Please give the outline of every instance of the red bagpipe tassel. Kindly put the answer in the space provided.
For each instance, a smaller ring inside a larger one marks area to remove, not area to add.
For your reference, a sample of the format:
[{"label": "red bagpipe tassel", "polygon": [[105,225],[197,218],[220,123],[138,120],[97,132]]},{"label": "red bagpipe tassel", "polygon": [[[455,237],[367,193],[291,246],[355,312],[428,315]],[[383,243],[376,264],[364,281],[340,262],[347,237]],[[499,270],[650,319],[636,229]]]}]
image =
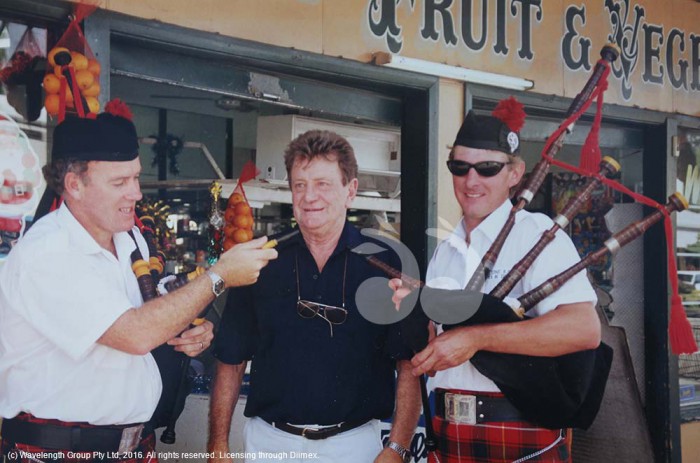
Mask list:
[{"label": "red bagpipe tassel", "polygon": [[693,332],[692,327],[688,319],[679,294],[679,288],[677,274],[677,269],[673,244],[673,240],[672,227],[670,218],[667,214],[664,221],[665,231],[667,243],[668,267],[672,292],[669,325],[669,339],[672,351],[675,355],[686,354],[691,354],[698,351],[698,347]]},{"label": "red bagpipe tassel", "polygon": [[589,173],[596,173],[601,160],[601,151],[599,145],[599,136],[602,117],[603,99],[603,95],[608,86],[607,76],[609,73],[609,66],[600,80],[598,85],[599,91],[596,93],[597,97],[597,105],[595,117],[592,126],[581,150],[581,154],[579,167]]}]

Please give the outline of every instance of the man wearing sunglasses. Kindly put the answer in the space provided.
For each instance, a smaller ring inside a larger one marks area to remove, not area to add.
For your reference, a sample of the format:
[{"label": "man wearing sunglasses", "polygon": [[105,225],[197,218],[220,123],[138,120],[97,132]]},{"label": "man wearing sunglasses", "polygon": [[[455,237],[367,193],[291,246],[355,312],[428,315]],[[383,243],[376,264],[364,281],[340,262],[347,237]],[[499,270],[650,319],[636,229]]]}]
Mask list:
[{"label": "man wearing sunglasses", "polygon": [[[362,256],[350,251],[370,240],[348,222],[346,216],[358,189],[357,164],[353,149],[344,138],[332,132],[315,130],[304,133],[291,142],[284,155],[291,192],[294,216],[302,233],[278,246],[279,258],[261,273],[257,284],[230,292],[213,353],[218,359],[210,412],[209,450],[218,456],[227,453],[231,419],[247,363],[251,361],[250,391],[244,413],[249,418],[244,429],[245,450],[248,460],[329,463],[407,462],[411,457],[408,451],[419,414],[420,402],[417,379],[411,375],[410,351],[401,344],[396,325],[373,324],[361,315],[355,301],[361,284],[372,277],[385,277],[380,271],[370,266]],[[390,418],[393,411],[393,424],[386,448],[382,449],[378,419]],[[384,306],[376,309],[392,311],[391,292],[382,285]],[[389,250],[380,255],[390,265],[399,266],[398,257]]]},{"label": "man wearing sunglasses", "polygon": [[[493,381],[480,373],[468,360],[479,350],[538,356],[556,356],[597,347],[600,341],[600,325],[593,305],[596,297],[583,271],[525,314],[533,318],[523,322],[464,326],[445,331],[438,327],[437,334],[412,360],[414,374],[435,373],[428,386],[435,391],[436,403],[435,429],[438,435],[440,462],[570,462],[570,430],[553,430],[542,428],[525,420],[517,409],[506,399]],[[511,210],[510,191],[519,184],[526,166],[519,156],[519,128],[524,122],[523,106],[511,98],[490,115],[484,116],[469,112],[458,133],[446,165],[452,175],[454,193],[464,217],[450,236],[438,245],[427,270],[426,280],[428,287],[451,290],[464,289],[477,266],[505,224]],[[482,292],[489,293],[518,261],[530,250],[543,232],[552,227],[552,221],[544,215],[520,211],[492,270],[485,281]],[[516,298],[580,260],[573,242],[560,230],[509,295],[516,304]],[[397,290],[394,298],[397,304],[406,293],[398,280],[392,280],[391,286]],[[513,124],[515,112],[522,115],[520,124]]]}]

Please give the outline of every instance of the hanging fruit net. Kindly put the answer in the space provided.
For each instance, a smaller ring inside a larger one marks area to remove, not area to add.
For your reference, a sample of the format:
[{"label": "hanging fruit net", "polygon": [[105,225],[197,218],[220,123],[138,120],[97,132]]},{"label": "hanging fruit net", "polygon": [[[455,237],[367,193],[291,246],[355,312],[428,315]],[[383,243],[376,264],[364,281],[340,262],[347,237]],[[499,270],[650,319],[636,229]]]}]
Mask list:
[{"label": "hanging fruit net", "polygon": [[74,19],[70,23],[66,31],[47,55],[47,71],[43,80],[44,89],[46,94],[44,105],[49,115],[57,117],[59,122],[63,120],[67,111],[74,112],[81,117],[94,117],[100,110],[99,100],[100,88],[99,81],[101,70],[101,66],[88,44],[80,25],[81,21],[95,10],[95,5],[76,4]]},{"label": "hanging fruit net", "polygon": [[236,244],[246,242],[252,240],[254,221],[252,209],[246,196],[243,185],[244,183],[257,177],[259,171],[251,160],[250,161],[244,165],[241,175],[233,192],[228,199],[224,217],[225,221],[224,232],[223,250],[224,252],[232,247]]}]

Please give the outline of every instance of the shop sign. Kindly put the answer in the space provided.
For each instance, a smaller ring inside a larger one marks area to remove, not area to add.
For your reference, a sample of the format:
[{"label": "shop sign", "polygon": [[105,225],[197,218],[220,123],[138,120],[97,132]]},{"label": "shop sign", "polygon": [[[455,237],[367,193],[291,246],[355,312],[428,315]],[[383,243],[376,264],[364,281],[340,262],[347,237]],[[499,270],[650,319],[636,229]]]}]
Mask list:
[{"label": "shop sign", "polygon": [[686,402],[694,400],[696,396],[695,391],[695,385],[682,385],[678,388],[680,388],[680,402]]},{"label": "shop sign", "polygon": [[[381,41],[386,51],[427,60],[523,77],[536,81],[534,92],[555,93],[575,94],[580,87],[578,74],[589,74],[597,59],[600,48],[607,42],[614,42],[622,54],[612,67],[611,87],[615,86],[615,99],[622,103],[668,110],[686,109],[683,100],[693,96],[696,102],[694,110],[687,103],[687,113],[696,113],[700,96],[700,5],[688,0],[657,1],[629,0],[611,0],[548,2],[541,0],[368,0],[365,15],[366,27],[374,42]],[[668,102],[675,99],[676,105]]]}]

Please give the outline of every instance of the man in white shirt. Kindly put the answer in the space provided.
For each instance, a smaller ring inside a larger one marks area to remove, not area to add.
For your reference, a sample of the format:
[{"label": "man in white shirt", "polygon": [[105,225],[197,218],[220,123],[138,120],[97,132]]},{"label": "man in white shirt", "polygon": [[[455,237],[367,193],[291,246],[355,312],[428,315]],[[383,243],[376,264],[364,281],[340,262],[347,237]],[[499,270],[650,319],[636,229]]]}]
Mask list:
[{"label": "man in white shirt", "polygon": [[165,342],[193,357],[208,347],[213,337],[211,322],[183,332],[224,287],[245,285],[255,282],[261,268],[277,255],[275,250],[261,250],[264,238],[230,249],[206,274],[197,278],[183,288],[145,303],[131,265],[131,253],[138,248],[147,262],[149,256],[146,243],[134,225],[134,206],[140,199],[138,145],[135,127],[119,102],[94,119],[68,118],[55,128],[51,163],[43,169],[48,183],[63,200],[61,207],[39,220],[11,252],[0,273],[0,416],[2,420],[3,453],[12,461],[29,461],[47,451],[59,460],[79,451],[86,461],[110,455],[112,459],[153,459],[154,435],[142,425],[150,420],[161,394],[161,377],[150,351]]},{"label": "man in white shirt", "polygon": [[[434,423],[439,443],[440,462],[510,462],[514,461],[561,462],[570,461],[570,432],[542,428],[526,421],[503,395],[494,381],[481,374],[469,361],[479,351],[550,357],[596,348],[600,342],[600,325],[594,306],[595,294],[583,272],[527,312],[529,319],[516,323],[502,323],[462,326],[444,332],[439,328],[436,336],[412,360],[414,374],[435,373],[429,384],[436,393],[436,415]],[[476,268],[507,220],[511,207],[510,190],[519,184],[525,169],[524,163],[517,155],[519,145],[518,126],[508,127],[509,118],[477,115],[470,111],[458,133],[447,164],[452,174],[455,196],[461,207],[464,216],[450,237],[439,244],[428,267],[426,281],[428,287],[458,290],[464,289]],[[552,221],[544,215],[522,211],[517,213],[514,225],[493,269],[485,280],[481,293],[489,293],[508,272],[535,244],[543,232],[552,227]],[[572,242],[564,232],[559,231],[554,239],[510,293],[509,298],[516,298],[578,261],[579,257]],[[465,399],[474,395],[478,406],[494,412],[477,415],[477,424],[463,424],[456,413]],[[391,280],[395,289],[400,285],[400,280]],[[394,299],[398,301],[405,290],[400,290]]]}]

